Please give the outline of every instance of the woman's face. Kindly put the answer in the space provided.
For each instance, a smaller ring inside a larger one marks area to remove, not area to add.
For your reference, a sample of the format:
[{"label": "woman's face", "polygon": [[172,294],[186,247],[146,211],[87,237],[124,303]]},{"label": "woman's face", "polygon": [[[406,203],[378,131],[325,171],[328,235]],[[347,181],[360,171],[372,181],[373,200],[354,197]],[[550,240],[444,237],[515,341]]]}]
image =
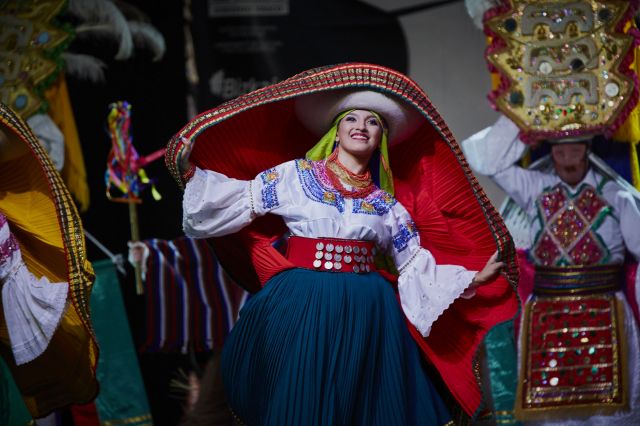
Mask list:
[{"label": "woman's face", "polygon": [[339,143],[340,149],[357,158],[364,159],[368,159],[380,144],[383,132],[383,127],[378,118],[369,111],[363,110],[354,110],[343,117],[338,126],[337,137]]}]

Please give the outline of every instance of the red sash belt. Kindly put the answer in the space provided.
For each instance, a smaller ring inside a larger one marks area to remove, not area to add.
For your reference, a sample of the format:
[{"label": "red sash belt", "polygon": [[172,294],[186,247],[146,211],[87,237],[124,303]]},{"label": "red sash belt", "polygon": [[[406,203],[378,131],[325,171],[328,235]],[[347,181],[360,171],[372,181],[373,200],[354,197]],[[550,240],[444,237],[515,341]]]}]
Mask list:
[{"label": "red sash belt", "polygon": [[374,260],[376,252],[375,244],[370,241],[365,241],[329,238],[311,238],[292,236],[289,240],[286,256],[288,260],[297,266],[308,269],[326,271],[363,273],[376,271]]}]

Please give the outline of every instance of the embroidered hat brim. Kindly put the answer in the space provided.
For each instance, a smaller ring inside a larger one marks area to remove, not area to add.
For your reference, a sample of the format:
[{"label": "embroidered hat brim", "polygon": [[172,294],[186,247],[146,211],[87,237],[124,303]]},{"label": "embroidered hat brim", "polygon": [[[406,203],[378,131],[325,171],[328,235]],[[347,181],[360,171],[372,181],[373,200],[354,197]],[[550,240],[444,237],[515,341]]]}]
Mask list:
[{"label": "embroidered hat brim", "polygon": [[75,403],[85,403],[94,399],[98,389],[95,373],[98,351],[91,323],[89,309],[89,298],[94,277],[93,270],[87,259],[81,220],[71,196],[41,144],[28,126],[14,111],[0,103],[0,186],[0,210],[7,218],[11,229],[18,241],[27,268],[38,277],[46,276],[51,283],[69,282],[68,306],[46,350],[34,360],[24,365],[16,366],[12,357],[5,357],[28,409],[34,417],[42,417],[54,410]]}]

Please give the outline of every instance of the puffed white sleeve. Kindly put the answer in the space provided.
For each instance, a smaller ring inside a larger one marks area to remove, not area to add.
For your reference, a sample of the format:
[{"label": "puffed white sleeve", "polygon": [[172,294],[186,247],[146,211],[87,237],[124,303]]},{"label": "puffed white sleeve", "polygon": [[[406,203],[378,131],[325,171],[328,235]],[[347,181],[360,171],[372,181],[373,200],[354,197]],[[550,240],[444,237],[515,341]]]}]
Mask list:
[{"label": "puffed white sleeve", "polygon": [[44,352],[57,328],[66,308],[68,289],[68,282],[52,283],[45,277],[36,278],[27,268],[22,259],[21,252],[17,241],[11,232],[4,216],[0,212],[0,285],[2,289],[2,302],[4,317],[14,358],[17,365],[21,365],[32,361]]},{"label": "puffed white sleeve", "polygon": [[545,187],[553,183],[554,178],[548,174],[537,171],[524,169],[516,165],[526,150],[526,146],[519,138],[519,128],[505,116],[501,116],[494,125],[483,130],[465,140],[461,144],[462,148],[471,168],[477,173],[488,176],[512,198],[520,208],[529,213],[532,204],[535,199]]},{"label": "puffed white sleeve", "polygon": [[[423,336],[428,336],[433,324],[437,319],[458,297],[462,296],[471,284],[476,271],[470,271],[461,266],[455,265],[438,265],[429,251],[421,247],[419,234],[415,224],[404,207],[397,203],[386,218],[387,226],[391,233],[391,243],[388,249],[394,259],[399,272],[398,289],[402,308],[406,316]],[[463,296],[473,296],[473,290]]]},{"label": "puffed white sleeve", "polygon": [[282,187],[287,179],[291,163],[285,163],[260,173],[254,180],[241,180],[230,178],[223,174],[208,170],[196,169],[194,176],[190,179],[185,188],[183,203],[183,228],[186,235],[193,238],[204,238],[221,236],[235,233],[246,226],[257,217],[273,211],[285,205],[290,191],[285,191]]},{"label": "puffed white sleeve", "polygon": [[626,190],[611,182],[603,188],[604,194],[613,206],[615,215],[618,219],[621,233],[627,250],[635,259],[638,264],[635,280],[635,294],[636,300],[640,305],[640,230],[637,228],[640,223],[640,199],[637,193],[633,194],[633,189]]}]

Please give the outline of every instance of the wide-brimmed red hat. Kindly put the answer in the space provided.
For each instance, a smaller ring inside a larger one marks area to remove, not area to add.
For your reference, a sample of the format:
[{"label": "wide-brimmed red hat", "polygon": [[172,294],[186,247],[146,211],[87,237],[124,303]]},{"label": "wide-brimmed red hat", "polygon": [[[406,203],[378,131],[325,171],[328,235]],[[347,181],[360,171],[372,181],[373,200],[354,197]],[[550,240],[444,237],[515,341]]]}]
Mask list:
[{"label": "wide-brimmed red hat", "polygon": [[[364,99],[360,92],[379,94],[378,101],[397,105],[398,116],[394,118],[375,101],[348,105],[375,110],[383,115],[390,128],[389,156],[397,198],[407,209],[417,225],[423,246],[431,252],[439,264],[455,264],[479,271],[497,248],[506,264],[503,275],[494,282],[481,287],[472,299],[457,299],[435,323],[428,338],[423,338],[413,326],[409,327],[417,343],[437,369],[454,397],[469,416],[476,413],[481,403],[480,378],[474,371],[476,352],[486,332],[495,325],[513,318],[518,308],[515,288],[518,278],[513,244],[505,225],[471,172],[459,147],[445,123],[420,87],[404,74],[381,66],[359,63],[349,63],[309,70],[281,82],[236,98],[198,116],[189,122],[168,144],[166,163],[180,185],[184,185],[176,161],[184,139],[194,143],[190,160],[199,168],[214,170],[237,179],[252,179],[261,171],[295,158],[301,158],[318,140],[318,131],[309,120],[309,106],[316,105],[319,125],[334,117],[345,97]],[[254,292],[275,273],[292,266],[270,244],[286,231],[282,218],[266,215],[236,234],[211,240],[223,265],[235,279]]]},{"label": "wide-brimmed red hat", "polygon": [[11,231],[18,241],[25,265],[37,277],[45,276],[51,283],[67,282],[69,286],[68,306],[45,351],[27,364],[17,366],[8,346],[0,344],[0,350],[10,368],[28,409],[34,417],[44,416],[52,411],[74,403],[85,403],[94,399],[98,391],[98,384],[95,375],[98,353],[98,349],[90,319],[89,302],[94,276],[93,270],[87,258],[81,220],[72,198],[44,149],[29,127],[14,111],[0,102],[0,132],[2,136],[0,146],[0,210],[7,218]]}]

